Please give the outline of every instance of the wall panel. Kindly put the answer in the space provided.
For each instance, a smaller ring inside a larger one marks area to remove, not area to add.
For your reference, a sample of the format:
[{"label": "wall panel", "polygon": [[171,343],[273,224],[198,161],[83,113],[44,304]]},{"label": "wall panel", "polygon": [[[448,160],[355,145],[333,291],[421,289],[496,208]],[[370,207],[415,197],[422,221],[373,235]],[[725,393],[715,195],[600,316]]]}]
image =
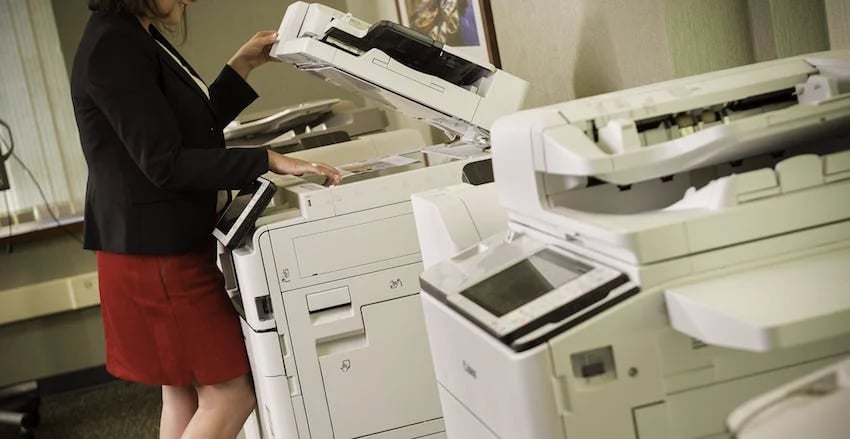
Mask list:
[{"label": "wall panel", "polygon": [[850,49],[850,0],[825,0],[825,13],[828,24],[828,32],[831,49]]},{"label": "wall panel", "polygon": [[502,63],[505,69],[531,82],[532,86],[528,106],[537,106],[661,80],[670,76],[670,65],[666,56],[667,49],[662,21],[661,4],[656,0],[573,0],[539,0],[524,2],[509,0],[491,0],[493,16]]},{"label": "wall panel", "polygon": [[685,1],[679,0],[663,0],[664,24],[670,51],[668,55],[673,66],[673,77],[682,77],[752,63],[754,60],[748,15],[747,2],[720,0]]}]

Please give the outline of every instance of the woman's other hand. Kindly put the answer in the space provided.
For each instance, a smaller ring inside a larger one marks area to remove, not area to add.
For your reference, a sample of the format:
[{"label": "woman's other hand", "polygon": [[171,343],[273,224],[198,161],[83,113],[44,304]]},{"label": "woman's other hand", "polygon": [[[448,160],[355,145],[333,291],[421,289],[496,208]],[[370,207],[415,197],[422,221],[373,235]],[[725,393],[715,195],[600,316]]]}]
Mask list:
[{"label": "woman's other hand", "polygon": [[308,173],[312,173],[325,176],[324,186],[331,186],[339,184],[340,180],[340,175],[338,170],[332,167],[322,163],[314,162],[313,163],[283,155],[269,150],[268,152],[269,170],[277,174],[287,174],[299,176]]},{"label": "woman's other hand", "polygon": [[236,71],[243,79],[247,79],[250,72],[254,69],[270,61],[280,61],[270,56],[270,51],[273,44],[277,41],[278,35],[276,31],[261,31],[256,34],[238,50],[234,56],[228,61],[228,65]]}]

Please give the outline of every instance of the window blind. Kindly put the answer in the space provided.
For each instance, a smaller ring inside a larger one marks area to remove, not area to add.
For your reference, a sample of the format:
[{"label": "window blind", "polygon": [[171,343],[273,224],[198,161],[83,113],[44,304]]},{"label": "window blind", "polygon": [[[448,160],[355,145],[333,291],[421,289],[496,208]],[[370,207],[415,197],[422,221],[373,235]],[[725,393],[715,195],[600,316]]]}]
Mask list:
[{"label": "window blind", "polygon": [[[0,0],[0,104],[0,116],[12,129],[15,146],[15,157],[10,158],[5,164],[11,188],[0,193],[0,239],[10,233],[9,223],[12,235],[57,225],[48,208],[63,222],[77,221],[81,218],[87,174],[86,166],[81,150],[70,98],[70,87],[52,7],[50,0]],[[20,162],[27,166],[43,190],[45,202],[37,186]],[[0,136],[9,141],[8,134],[0,130]]]}]

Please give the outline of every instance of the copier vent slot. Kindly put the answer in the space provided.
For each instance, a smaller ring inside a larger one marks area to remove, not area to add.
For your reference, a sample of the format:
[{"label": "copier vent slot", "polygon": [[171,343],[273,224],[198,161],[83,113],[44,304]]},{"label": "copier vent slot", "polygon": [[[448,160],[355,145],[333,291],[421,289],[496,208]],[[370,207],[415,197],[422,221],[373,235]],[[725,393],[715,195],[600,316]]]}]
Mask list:
[{"label": "copier vent slot", "polygon": [[258,320],[263,321],[269,320],[273,318],[273,314],[271,301],[271,297],[267,294],[266,296],[256,297],[255,302],[257,312]]},{"label": "copier vent slot", "polygon": [[617,379],[613,350],[612,346],[605,346],[605,347],[579,352],[571,355],[571,360],[573,372],[576,378],[586,380],[588,384],[599,384]]},{"label": "copier vent slot", "polygon": [[463,167],[462,176],[462,181],[476,186],[493,182],[494,178],[492,166],[492,159],[487,159],[468,163]]}]

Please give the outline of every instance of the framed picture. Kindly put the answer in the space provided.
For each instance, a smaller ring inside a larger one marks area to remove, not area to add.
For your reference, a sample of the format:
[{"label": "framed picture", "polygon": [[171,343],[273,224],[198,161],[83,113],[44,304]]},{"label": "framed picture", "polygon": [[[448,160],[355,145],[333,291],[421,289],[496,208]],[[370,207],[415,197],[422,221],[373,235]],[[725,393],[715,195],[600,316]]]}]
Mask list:
[{"label": "framed picture", "polygon": [[489,0],[396,0],[399,14],[399,23],[415,30],[435,40],[460,49],[466,53],[488,61],[500,68],[500,62]]}]

